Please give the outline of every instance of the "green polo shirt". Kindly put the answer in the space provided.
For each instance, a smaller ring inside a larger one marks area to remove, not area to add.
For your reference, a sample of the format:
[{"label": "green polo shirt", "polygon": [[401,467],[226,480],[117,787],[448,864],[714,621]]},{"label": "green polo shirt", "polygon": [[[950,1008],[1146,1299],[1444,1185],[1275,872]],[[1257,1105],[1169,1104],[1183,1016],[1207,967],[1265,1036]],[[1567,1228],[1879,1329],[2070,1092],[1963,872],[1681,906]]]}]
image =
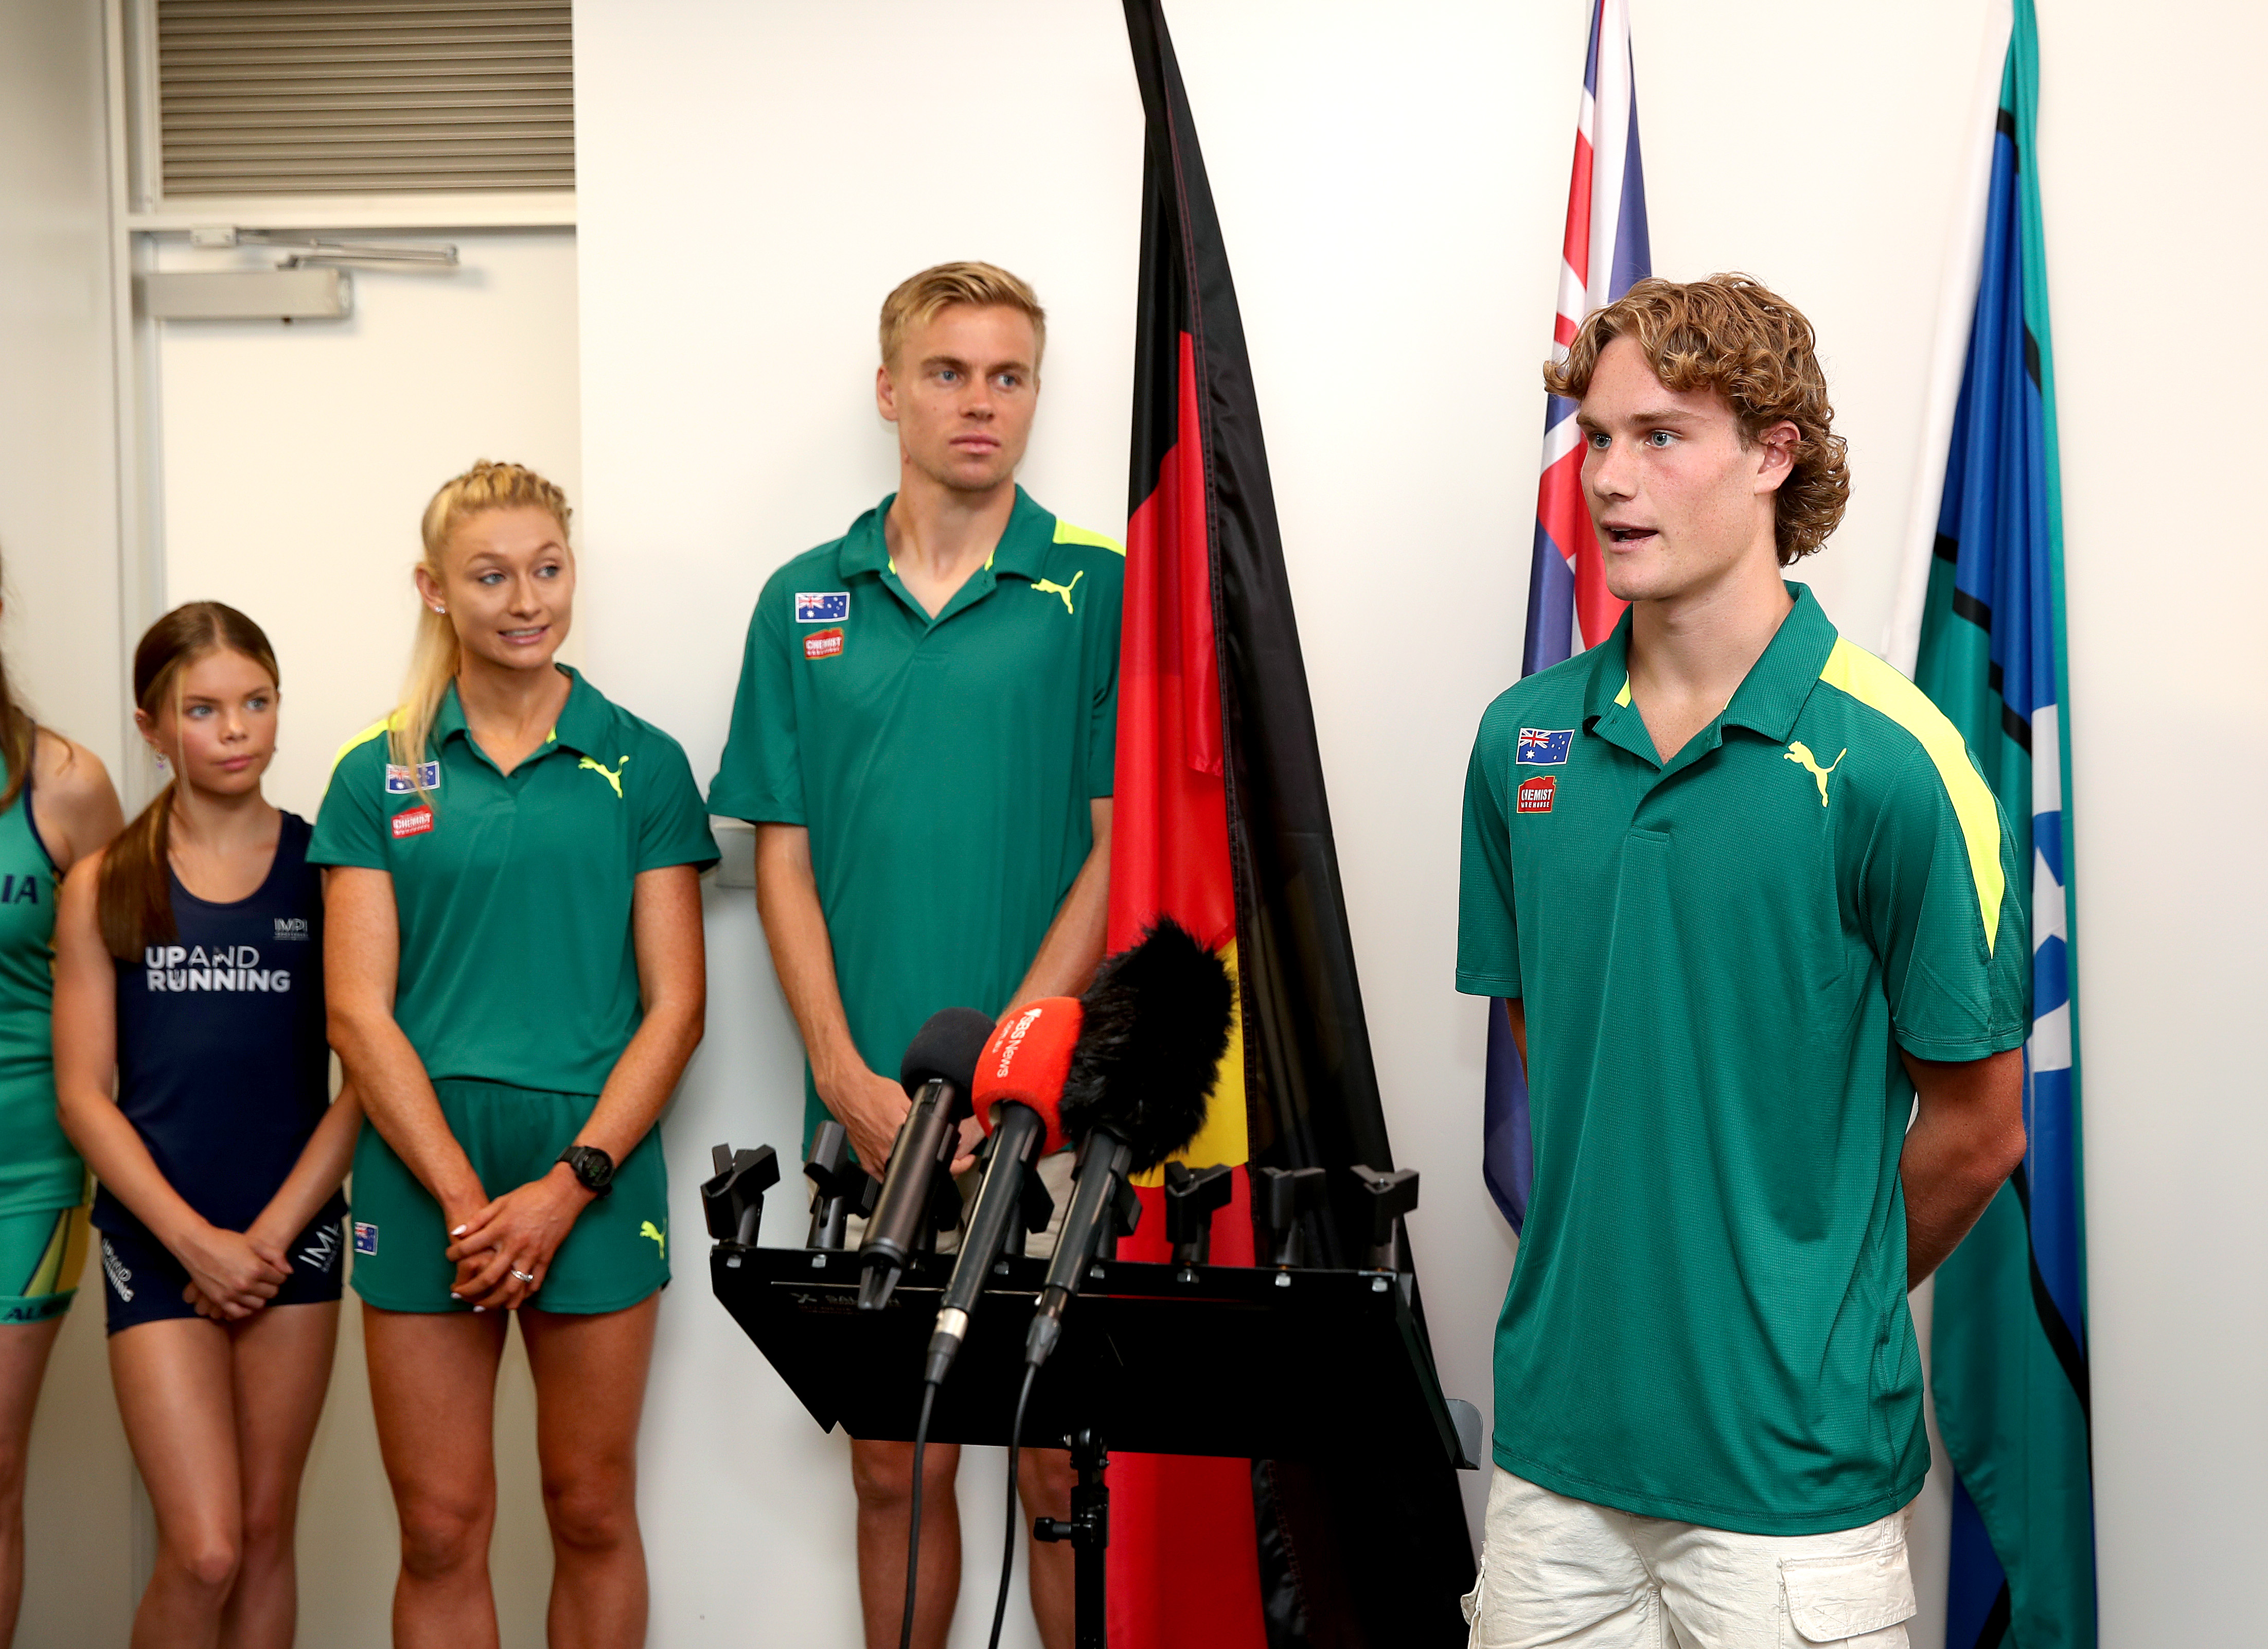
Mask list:
[{"label": "green polo shirt", "polygon": [[[717,816],[806,826],[850,1032],[870,1069],[894,1076],[906,1045],[929,1016],[950,1005],[1003,1010],[1094,845],[1090,800],[1112,795],[1123,551],[1114,541],[1059,521],[1019,488],[1012,517],[992,554],[932,619],[903,588],[882,533],[891,498],[859,517],[843,537],[791,560],[767,581],[751,620],[727,744],[708,801]],[[806,1069],[806,1136],[826,1115]]]},{"label": "green polo shirt", "polygon": [[468,1079],[561,1093],[597,1095],[642,1019],[631,923],[633,881],[641,871],[681,864],[713,865],[718,854],[684,752],[670,736],[611,703],[575,670],[568,698],[545,744],[505,775],[469,736],[453,683],[446,691],[428,745],[429,766],[423,775],[391,765],[384,721],[363,731],[339,752],[307,854],[311,862],[385,870],[392,876],[401,936],[394,1016],[432,1079]]},{"label": "green polo shirt", "polygon": [[1899,1507],[1918,1490],[1928,1464],[1918,1350],[1907,1305],[1905,1216],[1897,1165],[1915,1094],[1897,1053],[1966,1061],[2018,1046],[2024,1037],[2029,956],[2014,839],[1957,731],[1904,676],[1838,636],[1805,587],[1789,585],[1796,603],[1719,717],[1663,764],[1628,692],[1628,614],[1606,643],[1506,691],[1484,716],[1466,785],[1457,987],[1470,994],[1524,998],[1533,1125],[1535,1191],[1495,1346],[1495,1460],[1507,1470],[1567,1496],[1636,1513],[1762,1534],[1799,1534],[1857,1527]]}]

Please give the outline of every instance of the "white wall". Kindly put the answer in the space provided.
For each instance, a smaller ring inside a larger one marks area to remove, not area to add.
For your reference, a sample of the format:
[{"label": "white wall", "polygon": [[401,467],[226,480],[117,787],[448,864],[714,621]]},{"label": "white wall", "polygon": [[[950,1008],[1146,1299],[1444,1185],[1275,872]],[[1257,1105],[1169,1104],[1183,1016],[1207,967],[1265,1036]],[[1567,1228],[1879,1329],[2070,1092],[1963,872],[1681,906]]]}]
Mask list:
[{"label": "white wall", "polygon": [[[2244,1175],[2268,1142],[2256,1068],[2227,1036],[2258,999],[2261,881],[2220,866],[2259,840],[2264,658],[2244,610],[2251,534],[2238,522],[2184,534],[2134,457],[2143,410],[2171,399],[2212,458],[2173,472],[2211,513],[2235,513],[2259,466],[2243,433],[2242,325],[2187,323],[2166,347],[2167,271],[2197,266],[2241,290],[2267,248],[2254,201],[2262,118],[2246,78],[2266,42],[2256,12],[2221,0],[2178,32],[2107,5],[2047,6],[2043,144],[2068,487],[2096,1378],[2105,1644],[2228,1640],[2253,1616],[2243,1558],[2268,1531],[2253,1485],[2268,1468],[2259,1405],[2268,1321]],[[1511,1256],[1475,1172],[1482,1019],[1450,990],[1457,795],[1474,718],[1516,669],[1540,410],[1534,373],[1550,322],[1585,4],[1378,9],[1348,0],[1180,0],[1172,15],[1243,299],[1396,1157],[1426,1174],[1415,1235],[1448,1386],[1486,1404],[1486,1338]],[[772,566],[839,529],[890,483],[890,444],[867,409],[873,308],[892,280],[936,257],[981,255],[1026,272],[1054,314],[1042,431],[1026,477],[1061,513],[1108,529],[1121,518],[1139,120],[1116,7],[1000,1],[952,9],[588,0],[578,7],[585,402],[593,671],[685,739],[704,773],[721,741],[746,607]],[[1739,267],[1772,282],[1816,320],[1858,479],[1848,525],[1805,574],[1846,631],[1876,646],[1888,622],[1977,65],[1998,55],[1983,0],[1929,0],[1893,9],[1637,3],[1638,79],[1658,271],[1683,277]],[[668,1313],[647,1455],[652,1512],[683,1542],[656,1539],[659,1642],[719,1641],[695,1623],[749,1598],[744,1620],[831,1641],[848,1630],[848,1507],[838,1462],[713,1306],[689,1298]],[[740,894],[712,904],[713,1034],[671,1124],[681,1183],[712,1139],[788,1141],[794,1133],[794,1046]]]},{"label": "white wall", "polygon": [[[101,24],[97,8],[33,0],[0,0],[0,549],[7,606],[0,633],[13,687],[34,714],[89,746],[114,770],[121,751],[122,695],[116,678],[119,599],[111,367],[108,191]],[[132,1468],[109,1401],[98,1273],[95,1281],[59,1335],[33,1435],[27,1487],[26,1587],[18,1641],[26,1645],[124,1641],[130,1612]]]}]

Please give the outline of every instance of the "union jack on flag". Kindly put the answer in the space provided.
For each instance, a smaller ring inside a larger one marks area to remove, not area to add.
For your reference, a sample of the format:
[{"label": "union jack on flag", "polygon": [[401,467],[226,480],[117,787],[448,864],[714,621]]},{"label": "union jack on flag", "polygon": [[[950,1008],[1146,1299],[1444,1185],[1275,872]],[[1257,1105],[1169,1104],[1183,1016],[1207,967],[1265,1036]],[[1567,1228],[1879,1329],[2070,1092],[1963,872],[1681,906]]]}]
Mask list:
[{"label": "union jack on flag", "polygon": [[[1552,354],[1564,360],[1585,315],[1618,298],[1651,269],[1634,89],[1628,0],[1593,0],[1569,198]],[[1549,667],[1607,638],[1625,605],[1609,593],[1580,481],[1583,444],[1572,401],[1548,396],[1522,660],[1523,676]],[[1484,1174],[1491,1194],[1516,1231],[1524,1222],[1532,1174],[1528,1087],[1503,1006],[1491,1002],[1484,1110]],[[1524,730],[1520,760],[1535,760],[1527,752]]]},{"label": "union jack on flag", "polygon": [[1525,765],[1562,765],[1567,760],[1574,729],[1545,729],[1521,728],[1519,736],[1515,762]]}]

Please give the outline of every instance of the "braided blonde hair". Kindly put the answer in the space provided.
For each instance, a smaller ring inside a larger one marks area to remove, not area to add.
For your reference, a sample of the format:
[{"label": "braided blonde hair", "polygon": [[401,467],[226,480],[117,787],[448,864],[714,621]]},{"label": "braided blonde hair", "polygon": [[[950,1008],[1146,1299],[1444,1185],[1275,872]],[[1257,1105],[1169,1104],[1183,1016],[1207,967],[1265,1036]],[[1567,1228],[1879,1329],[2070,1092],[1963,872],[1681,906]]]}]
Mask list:
[{"label": "braided blonde hair", "polygon": [[[563,542],[567,538],[571,511],[563,489],[527,467],[483,460],[443,485],[426,507],[421,524],[423,569],[438,584],[444,577],[444,554],[452,535],[467,519],[491,510],[531,507],[545,509],[558,523]],[[425,749],[444,695],[460,665],[460,644],[448,616],[421,603],[410,664],[398,706],[388,722],[389,749],[394,764],[414,768],[425,760]]]}]

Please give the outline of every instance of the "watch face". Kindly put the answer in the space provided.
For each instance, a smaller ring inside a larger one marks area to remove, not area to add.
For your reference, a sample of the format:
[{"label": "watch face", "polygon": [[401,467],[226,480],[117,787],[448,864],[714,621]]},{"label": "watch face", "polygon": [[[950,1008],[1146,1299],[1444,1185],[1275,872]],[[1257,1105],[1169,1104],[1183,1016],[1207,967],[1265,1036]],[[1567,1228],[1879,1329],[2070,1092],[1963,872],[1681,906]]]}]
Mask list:
[{"label": "watch face", "polygon": [[614,1174],[614,1165],[605,1152],[591,1147],[572,1147],[569,1155],[570,1165],[578,1179],[589,1188],[599,1189],[609,1184]]}]

